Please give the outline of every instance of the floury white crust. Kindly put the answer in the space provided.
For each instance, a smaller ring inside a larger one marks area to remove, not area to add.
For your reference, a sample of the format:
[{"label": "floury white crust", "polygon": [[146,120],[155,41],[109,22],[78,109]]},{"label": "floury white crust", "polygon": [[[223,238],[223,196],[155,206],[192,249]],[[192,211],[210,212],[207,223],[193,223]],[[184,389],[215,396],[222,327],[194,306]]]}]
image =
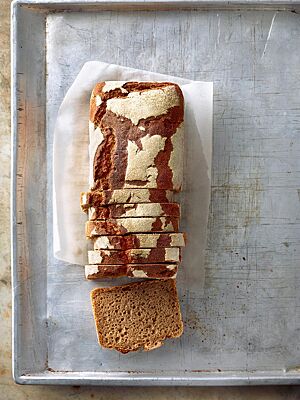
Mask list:
[{"label": "floury white crust", "polygon": [[178,266],[175,264],[147,264],[143,265],[137,264],[129,264],[127,265],[121,264],[117,265],[85,265],[85,275],[86,279],[92,280],[99,279],[116,278],[124,276],[135,278],[164,279],[175,279],[177,274]]},{"label": "floury white crust", "polygon": [[122,93],[128,93],[128,91],[122,87],[127,82],[125,81],[106,81],[102,89],[103,92],[106,93],[112,91],[116,89],[120,89]]},{"label": "floury white crust", "polygon": [[89,239],[94,236],[105,235],[119,235],[129,233],[138,233],[161,232],[178,232],[179,224],[179,219],[176,217],[158,217],[154,218],[150,217],[146,217],[144,218],[121,218],[111,219],[103,221],[87,221],[86,226],[86,235]]},{"label": "floury white crust", "polygon": [[89,209],[89,220],[99,220],[113,218],[144,217],[148,216],[149,217],[171,216],[180,217],[180,209],[179,204],[175,203],[124,203],[126,204],[106,205],[107,206],[91,207]]},{"label": "floury white crust", "polygon": [[110,265],[119,264],[149,263],[172,262],[177,263],[181,260],[180,248],[153,248],[151,249],[131,249],[123,251],[124,250],[96,250],[88,252],[88,260],[89,264],[106,264]]},{"label": "floury white crust", "polygon": [[[145,119],[152,117],[157,117],[167,113],[169,109],[179,105],[180,100],[177,93],[175,86],[167,86],[161,89],[154,89],[143,92],[130,92],[126,98],[115,98],[107,100],[107,109],[119,116],[122,116],[131,120],[134,125],[138,125],[139,121]],[[106,82],[104,87],[108,86]]]},{"label": "floury white crust", "polygon": [[124,187],[129,188],[136,187],[135,181],[147,182],[147,187],[156,187],[156,181],[158,174],[158,170],[155,164],[155,160],[159,153],[164,150],[166,138],[159,135],[147,135],[140,139],[141,145],[141,150],[135,142],[129,141],[127,147],[128,155],[126,172],[125,177],[125,183]]},{"label": "floury white crust", "polygon": [[82,192],[80,201],[81,207],[85,212],[90,207],[94,207],[103,205],[116,204],[123,204],[127,203],[131,204],[144,203],[162,203],[169,202],[173,200],[174,192],[166,190],[148,189],[117,189],[115,190],[97,190],[86,192]]},{"label": "floury white crust", "polygon": [[[94,124],[90,122],[89,125],[89,154],[90,160],[94,160],[96,152],[99,146],[100,146],[104,139],[104,137],[99,127],[94,128]],[[93,166],[90,162],[89,171],[89,186],[92,187],[94,182],[93,175]],[[97,98],[99,97],[98,95]]]},{"label": "floury white crust", "polygon": [[121,250],[121,249],[125,250],[133,248],[156,248],[161,247],[165,248],[172,247],[185,247],[185,238],[183,233],[163,233],[159,234],[151,233],[147,233],[143,234],[132,234],[124,236],[116,235],[106,236],[108,235],[98,236],[94,237],[94,250],[109,249]]},{"label": "floury white crust", "polygon": [[[183,121],[183,97],[179,86],[171,83],[137,82],[103,82],[96,85],[92,94],[90,109],[90,171],[90,188],[95,189],[150,188],[179,191],[182,187],[183,165],[183,138],[184,134]],[[99,144],[95,151],[95,143]],[[93,139],[93,132],[97,138]],[[104,138],[99,136],[100,131]]]}]

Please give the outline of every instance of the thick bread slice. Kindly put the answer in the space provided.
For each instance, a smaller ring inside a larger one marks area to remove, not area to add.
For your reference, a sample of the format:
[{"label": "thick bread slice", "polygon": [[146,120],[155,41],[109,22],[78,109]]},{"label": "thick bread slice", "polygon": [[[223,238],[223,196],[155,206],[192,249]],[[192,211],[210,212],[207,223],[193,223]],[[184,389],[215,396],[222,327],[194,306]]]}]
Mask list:
[{"label": "thick bread slice", "polygon": [[154,263],[158,263],[179,262],[181,259],[180,248],[173,247],[171,248],[163,248],[141,249],[132,249],[124,251],[122,250],[100,250],[88,251],[88,264],[107,264],[111,265],[118,264],[127,264],[140,263],[145,264]]},{"label": "thick bread slice", "polygon": [[167,82],[120,82],[117,89],[109,90],[112,82],[102,82],[97,84],[92,93],[90,104],[90,122],[89,127],[90,143],[89,147],[90,159],[90,187],[94,189],[149,188],[165,189],[179,191],[182,185],[183,165],[183,152],[184,132],[183,127],[184,101],[182,93],[178,85]]},{"label": "thick bread slice", "polygon": [[83,211],[87,211],[89,207],[99,207],[103,205],[112,204],[119,204],[128,203],[132,204],[137,203],[165,203],[169,202],[173,200],[174,193],[172,191],[155,189],[141,189],[127,189],[105,190],[97,190],[86,192],[82,192],[80,201],[81,207]]},{"label": "thick bread slice", "polygon": [[138,233],[161,232],[178,232],[179,226],[179,219],[176,217],[147,217],[143,218],[127,218],[111,219],[103,221],[87,221],[86,226],[86,236],[89,238],[94,236],[103,235],[120,235],[128,233]]},{"label": "thick bread slice", "polygon": [[133,234],[124,236],[118,235],[108,236],[106,235],[95,237],[94,244],[94,250],[108,249],[125,250],[133,248],[154,248],[161,247],[165,248],[170,247],[185,247],[185,235],[182,233],[163,233],[159,234],[151,233],[146,233],[144,234]]},{"label": "thick bread slice", "polygon": [[101,265],[96,264],[92,265],[85,265],[85,275],[86,279],[92,280],[97,279],[108,279],[122,277],[142,278],[161,279],[165,279],[170,278],[175,279],[177,274],[178,268],[178,264],[148,264],[140,265],[142,264],[118,265]]},{"label": "thick bread slice", "polygon": [[165,280],[157,280],[132,283],[127,285],[108,288],[100,288],[94,289],[91,293],[91,299],[99,344],[106,348],[114,349],[122,353],[126,353],[140,349],[148,350],[152,350],[161,346],[166,338],[176,338],[181,336],[183,332],[183,326],[175,282],[172,278]]},{"label": "thick bread slice", "polygon": [[89,220],[104,220],[112,218],[144,217],[150,217],[169,216],[180,217],[180,207],[178,203],[127,203],[125,204],[116,204],[105,206],[93,207],[95,206],[90,207],[88,212],[89,216]]}]

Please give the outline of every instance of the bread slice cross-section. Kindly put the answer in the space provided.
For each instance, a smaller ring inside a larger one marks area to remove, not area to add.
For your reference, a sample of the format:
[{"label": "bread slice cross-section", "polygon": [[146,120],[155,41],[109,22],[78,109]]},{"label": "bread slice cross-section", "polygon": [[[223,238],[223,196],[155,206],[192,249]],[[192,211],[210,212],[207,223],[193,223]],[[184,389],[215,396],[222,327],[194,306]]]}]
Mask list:
[{"label": "bread slice cross-section", "polygon": [[151,280],[108,288],[96,288],[91,293],[91,299],[99,344],[105,348],[114,349],[122,353],[126,353],[140,349],[147,350],[152,350],[161,346],[165,339],[180,337],[183,331],[183,327],[179,303],[177,294],[175,281],[171,279],[165,280]]}]

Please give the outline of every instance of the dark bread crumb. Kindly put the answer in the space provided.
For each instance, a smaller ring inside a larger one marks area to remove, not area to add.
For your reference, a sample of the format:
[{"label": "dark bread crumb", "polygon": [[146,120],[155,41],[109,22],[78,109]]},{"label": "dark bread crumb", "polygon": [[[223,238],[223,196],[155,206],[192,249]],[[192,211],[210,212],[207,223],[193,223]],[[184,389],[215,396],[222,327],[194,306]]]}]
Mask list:
[{"label": "dark bread crumb", "polygon": [[149,350],[160,347],[165,339],[180,337],[183,331],[183,327],[177,294],[175,281],[171,279],[165,280],[139,282],[115,287],[94,289],[91,293],[91,298],[99,343],[104,347],[117,350],[122,353],[126,353],[140,349]]}]

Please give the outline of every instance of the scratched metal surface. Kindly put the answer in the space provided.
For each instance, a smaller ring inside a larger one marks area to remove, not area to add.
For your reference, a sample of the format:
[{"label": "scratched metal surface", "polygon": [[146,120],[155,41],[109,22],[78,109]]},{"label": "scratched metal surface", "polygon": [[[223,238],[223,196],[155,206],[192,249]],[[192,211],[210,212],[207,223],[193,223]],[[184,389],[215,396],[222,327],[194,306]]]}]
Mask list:
[{"label": "scratched metal surface", "polygon": [[[48,14],[21,9],[22,17],[35,25],[41,34],[46,27],[45,43],[34,35],[29,23],[20,27],[17,48],[19,53],[15,79],[17,85],[13,104],[15,133],[18,138],[15,150],[15,187],[14,246],[15,331],[14,352],[15,379],[23,383],[123,384],[172,384],[174,378],[177,384],[232,384],[294,382],[299,378],[300,352],[299,340],[300,324],[300,156],[300,15],[294,12],[275,9],[183,9],[179,6],[165,12],[154,5],[151,10],[129,11],[120,5],[112,11],[54,13]],[[82,270],[57,261],[52,257],[51,173],[52,134],[57,111],[65,93],[85,61],[95,59],[189,78],[214,82],[214,125],[212,193],[204,290],[191,291],[183,272],[179,279],[179,289],[186,331],[180,340],[169,341],[158,351],[123,355],[99,348],[96,340],[88,296],[90,289],[96,284],[82,280]],[[46,75],[43,66],[46,59],[47,91],[44,85]],[[34,41],[29,46],[28,37]]]}]

